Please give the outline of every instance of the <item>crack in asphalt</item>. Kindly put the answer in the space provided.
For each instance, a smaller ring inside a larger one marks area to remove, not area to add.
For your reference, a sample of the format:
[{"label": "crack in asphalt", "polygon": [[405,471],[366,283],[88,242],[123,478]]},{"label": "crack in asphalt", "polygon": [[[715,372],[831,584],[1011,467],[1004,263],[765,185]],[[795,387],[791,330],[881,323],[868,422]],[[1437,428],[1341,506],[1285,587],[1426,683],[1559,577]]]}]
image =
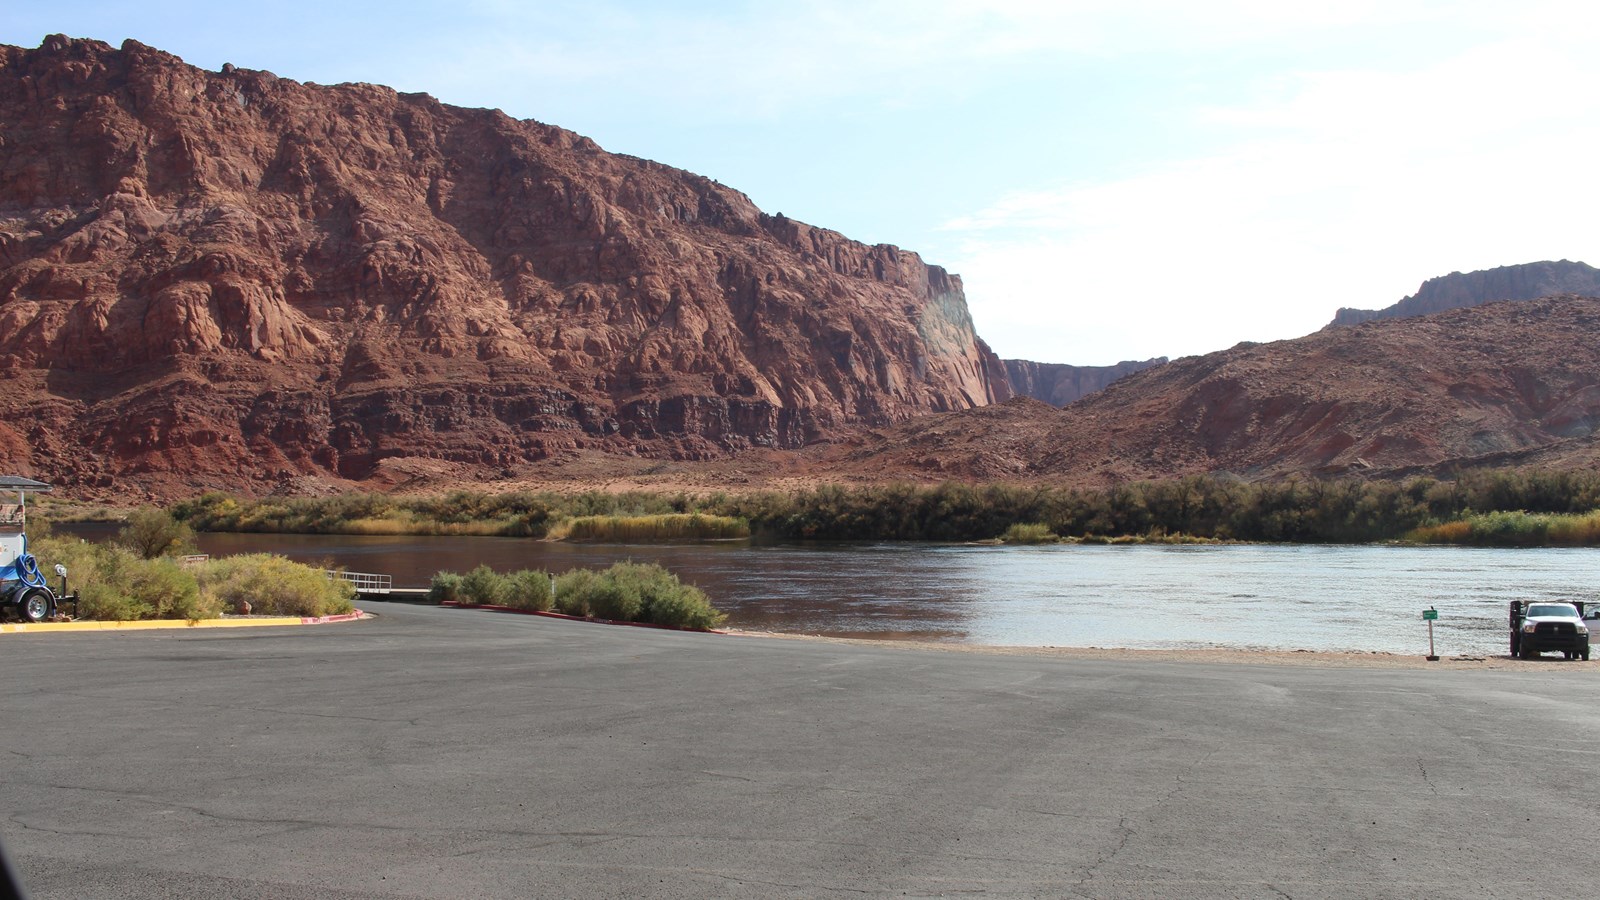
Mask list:
[{"label": "crack in asphalt", "polygon": [[1208,751],[1180,772],[1173,776],[1174,783],[1170,789],[1152,802],[1128,815],[1119,818],[1117,827],[1120,833],[1116,845],[1106,852],[1087,868],[1073,887],[1073,892],[1081,896],[1093,896],[1083,894],[1084,887],[1096,877],[1096,873],[1126,848],[1131,839],[1138,832],[1129,823],[1130,818],[1146,815],[1166,804],[1187,786],[1186,777],[1200,767],[1218,751],[1214,749]]},{"label": "crack in asphalt", "polygon": [[1436,787],[1430,779],[1422,758],[1418,757],[1416,761],[1423,780],[1433,794],[1437,795],[1439,793]]}]

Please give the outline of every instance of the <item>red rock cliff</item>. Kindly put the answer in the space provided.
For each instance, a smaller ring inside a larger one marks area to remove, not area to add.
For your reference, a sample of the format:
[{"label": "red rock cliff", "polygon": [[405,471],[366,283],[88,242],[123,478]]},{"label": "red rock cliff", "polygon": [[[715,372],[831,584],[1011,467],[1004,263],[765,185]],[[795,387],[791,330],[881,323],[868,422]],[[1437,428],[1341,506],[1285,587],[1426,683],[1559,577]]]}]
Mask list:
[{"label": "red rock cliff", "polygon": [[1506,300],[1527,300],[1563,294],[1590,296],[1600,295],[1600,271],[1584,263],[1561,260],[1530,263],[1464,273],[1457,272],[1429,279],[1422,284],[1416,294],[1408,296],[1388,307],[1377,310],[1341,308],[1327,328],[1346,327],[1369,321],[1422,315]]},{"label": "red rock cliff", "polygon": [[699,459],[751,446],[798,447],[851,425],[892,423],[920,413],[976,407],[1010,396],[1004,368],[974,332],[959,279],[894,246],[870,246],[756,209],[744,195],[691,173],[603,151],[590,140],[561,129],[362,83],[319,87],[240,68],[208,73],[132,40],[117,48],[53,35],[36,50],[0,46],[0,354],[14,414],[0,430],[7,470],[105,486],[115,479],[252,490],[295,474],[364,479],[386,458],[427,457],[499,470],[575,447]]},{"label": "red rock cliff", "polygon": [[1109,366],[1077,366],[1065,364],[1053,364],[1011,359],[1002,360],[1014,393],[1042,401],[1058,407],[1063,407],[1085,396],[1099,391],[1124,377],[1154,366],[1168,363],[1167,356],[1138,361],[1125,361]]}]

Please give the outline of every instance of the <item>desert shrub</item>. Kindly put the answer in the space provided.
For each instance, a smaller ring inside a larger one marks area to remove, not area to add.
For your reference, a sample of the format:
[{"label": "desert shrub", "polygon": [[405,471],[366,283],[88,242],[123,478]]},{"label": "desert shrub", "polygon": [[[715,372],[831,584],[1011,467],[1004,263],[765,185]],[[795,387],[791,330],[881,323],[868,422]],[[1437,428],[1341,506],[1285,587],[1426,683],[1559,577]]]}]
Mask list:
[{"label": "desert shrub", "polygon": [[591,616],[616,621],[641,621],[644,608],[644,599],[635,580],[618,576],[618,568],[627,564],[618,564],[603,572],[586,585],[587,595],[583,598]]},{"label": "desert shrub", "polygon": [[557,577],[555,590],[554,605],[555,610],[564,614],[578,616],[587,616],[592,614],[588,601],[600,577],[598,572],[585,569],[578,569],[564,573]]},{"label": "desert shrub", "polygon": [[122,546],[65,540],[36,541],[32,549],[46,570],[55,564],[65,565],[69,571],[70,586],[80,594],[77,613],[80,618],[110,621],[125,621],[147,619],[181,619],[194,620],[218,617],[221,611],[220,605],[201,592],[194,575],[169,558],[147,559]]},{"label": "desert shrub", "polygon": [[114,585],[103,582],[91,582],[78,589],[77,617],[81,619],[100,621],[132,621],[155,618],[153,607]]},{"label": "desert shrub", "polygon": [[247,601],[255,614],[294,616],[322,616],[348,613],[354,609],[355,588],[343,579],[331,578],[326,572],[271,554],[250,554],[209,560],[194,568],[203,593],[214,599],[219,609],[232,610]]},{"label": "desert shrub", "polygon": [[180,521],[167,511],[153,506],[143,506],[129,514],[127,522],[115,539],[116,543],[147,559],[193,552],[194,532],[188,525]]},{"label": "desert shrub", "polygon": [[643,608],[640,620],[660,625],[705,630],[717,627],[726,619],[725,615],[713,607],[704,592],[692,585],[683,584],[676,576],[656,565],[641,566],[621,564],[626,568],[616,576],[622,581],[631,581],[641,597]]},{"label": "desert shrub", "polygon": [[435,603],[454,602],[462,602],[465,597],[462,575],[454,572],[442,571],[435,574],[431,580],[428,598]]},{"label": "desert shrub", "polygon": [[167,559],[154,559],[127,566],[129,594],[153,608],[152,618],[196,620],[221,616],[222,607],[214,598],[208,597],[201,591],[194,574],[184,570],[174,561]]},{"label": "desert shrub", "polygon": [[1048,525],[1040,523],[1018,523],[1010,526],[1001,537],[1002,542],[1010,544],[1038,544],[1053,543],[1058,541],[1058,537],[1050,529]]},{"label": "desert shrub", "polygon": [[559,610],[571,615],[587,615],[619,621],[634,621],[705,630],[720,624],[726,617],[713,607],[703,592],[694,586],[682,584],[678,578],[658,565],[644,565],[625,562],[616,564],[604,571],[576,570],[564,574],[557,579],[556,603]]},{"label": "desert shrub", "polygon": [[503,604],[514,608],[548,612],[553,606],[552,588],[550,577],[547,573],[534,570],[520,570],[506,576],[507,590]]},{"label": "desert shrub", "polygon": [[463,601],[477,605],[495,606],[504,605],[509,593],[510,587],[505,577],[495,572],[486,565],[479,565],[462,578]]}]

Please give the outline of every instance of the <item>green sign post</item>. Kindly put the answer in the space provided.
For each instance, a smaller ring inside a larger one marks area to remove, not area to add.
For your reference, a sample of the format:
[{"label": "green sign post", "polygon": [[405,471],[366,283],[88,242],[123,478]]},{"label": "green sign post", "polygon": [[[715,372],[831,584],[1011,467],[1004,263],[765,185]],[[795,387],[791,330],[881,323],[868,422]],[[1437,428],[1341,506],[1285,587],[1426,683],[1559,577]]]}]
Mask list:
[{"label": "green sign post", "polygon": [[1434,621],[1438,619],[1438,611],[1431,607],[1423,611],[1422,618],[1428,623],[1429,649],[1429,655],[1425,658],[1429,661],[1438,661],[1439,657],[1436,654],[1434,649],[1433,626]]},{"label": "green sign post", "polygon": [[1422,612],[1422,619],[1431,621],[1438,619],[1438,613],[1436,609],[1431,608]]}]

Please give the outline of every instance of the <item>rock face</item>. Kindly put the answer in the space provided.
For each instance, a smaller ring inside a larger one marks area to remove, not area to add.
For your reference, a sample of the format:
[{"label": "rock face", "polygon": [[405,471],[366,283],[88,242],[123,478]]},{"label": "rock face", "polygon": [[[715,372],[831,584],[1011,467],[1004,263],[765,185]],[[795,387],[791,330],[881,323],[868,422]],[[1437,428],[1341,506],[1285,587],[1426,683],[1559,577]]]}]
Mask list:
[{"label": "rock face", "polygon": [[1166,356],[1140,361],[1124,361],[1111,366],[1079,366],[1031,362],[1026,360],[1003,360],[1011,387],[1014,394],[1039,400],[1058,407],[1063,407],[1087,395],[1103,389],[1115,381],[1139,371],[1168,362]]},{"label": "rock face", "polygon": [[1421,315],[1505,300],[1526,300],[1562,294],[1600,297],[1600,270],[1583,263],[1560,260],[1508,266],[1462,274],[1458,272],[1426,280],[1416,293],[1382,310],[1340,308],[1328,328],[1351,326],[1372,320]]},{"label": "rock face", "polygon": [[981,406],[1010,396],[1004,368],[974,332],[959,278],[891,245],[870,246],[755,208],[744,195],[689,172],[605,152],[588,139],[561,129],[362,83],[323,87],[229,66],[209,73],[132,40],[116,48],[52,35],[37,50],[0,46],[0,359],[13,413],[0,427],[5,469],[75,484],[266,490],[282,478],[375,479],[399,459],[448,461],[493,473],[576,448],[694,460],[754,447],[796,448],[856,425],[885,425],[919,414]]},{"label": "rock face", "polygon": [[1497,304],[1329,330],[1295,340],[1253,345],[1175,361],[1134,374],[1060,411],[1026,400],[966,412],[925,417],[876,431],[837,466],[840,472],[867,477],[983,477],[1099,484],[1207,473],[1257,479],[1296,476],[1397,476],[1521,465],[1593,468],[1600,457],[1600,299],[1569,296]]}]

